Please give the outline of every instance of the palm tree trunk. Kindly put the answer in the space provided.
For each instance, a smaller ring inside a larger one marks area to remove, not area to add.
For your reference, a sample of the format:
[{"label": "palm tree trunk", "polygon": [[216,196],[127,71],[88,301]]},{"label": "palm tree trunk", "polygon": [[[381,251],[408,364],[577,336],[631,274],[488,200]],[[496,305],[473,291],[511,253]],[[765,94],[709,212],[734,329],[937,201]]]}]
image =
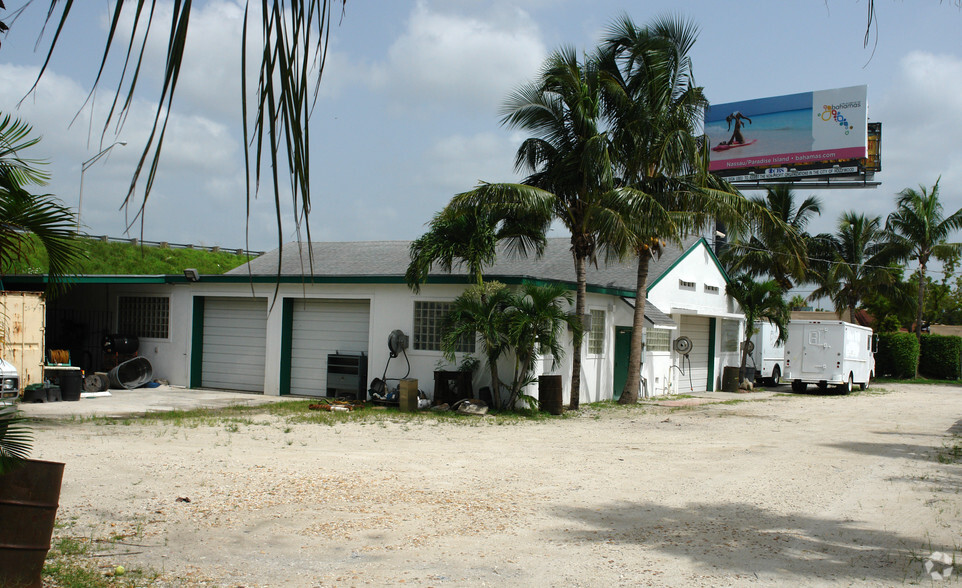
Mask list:
[{"label": "palm tree trunk", "polygon": [[644,316],[646,304],[647,280],[651,256],[649,250],[645,247],[639,254],[636,282],[636,294],[633,321],[633,328],[630,345],[629,362],[626,382],[619,399],[619,404],[633,404],[637,402],[641,379],[641,367],[643,352],[642,336],[644,325]]},{"label": "palm tree trunk", "polygon": [[[918,340],[921,341],[922,329],[922,319],[924,300],[924,292],[926,268],[924,263],[921,263],[919,270],[920,275],[919,277],[918,300],[916,318],[916,335]],[[918,361],[916,362],[915,371],[915,378],[919,377]]]},{"label": "palm tree trunk", "polygon": [[[569,405],[569,409],[578,410],[580,402],[580,389],[582,357],[582,349],[583,337],[576,334],[573,344],[572,371],[571,386]],[[577,280],[576,300],[575,309],[576,314],[582,322],[585,313],[586,299],[586,258],[575,251],[574,257]]]},{"label": "palm tree trunk", "polygon": [[920,270],[917,305],[916,320],[916,327],[915,329],[917,337],[920,341],[922,332],[922,320],[924,301],[924,292],[926,268],[924,264],[920,264]]},{"label": "palm tree trunk", "polygon": [[493,360],[489,357],[489,367],[492,380],[491,389],[491,393],[492,401],[495,409],[500,409],[500,386],[498,369],[497,364],[497,359]]}]

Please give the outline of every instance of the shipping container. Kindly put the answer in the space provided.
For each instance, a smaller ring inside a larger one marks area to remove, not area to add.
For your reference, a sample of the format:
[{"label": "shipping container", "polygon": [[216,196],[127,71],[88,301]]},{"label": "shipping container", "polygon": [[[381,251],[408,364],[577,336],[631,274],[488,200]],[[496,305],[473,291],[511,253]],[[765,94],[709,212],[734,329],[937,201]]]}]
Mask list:
[{"label": "shipping container", "polygon": [[43,382],[43,373],[45,341],[45,301],[41,292],[14,292],[2,291],[0,295],[0,347],[0,356],[15,367],[19,376],[19,384],[21,392],[27,385]]}]

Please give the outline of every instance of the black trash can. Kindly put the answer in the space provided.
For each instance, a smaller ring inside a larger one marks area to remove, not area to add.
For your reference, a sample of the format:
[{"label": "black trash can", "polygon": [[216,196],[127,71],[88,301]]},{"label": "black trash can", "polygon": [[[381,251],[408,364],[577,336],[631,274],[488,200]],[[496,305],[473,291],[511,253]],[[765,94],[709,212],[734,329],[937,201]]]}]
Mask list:
[{"label": "black trash can", "polygon": [[82,387],[82,373],[79,369],[62,372],[59,377],[59,382],[61,394],[62,401],[79,401]]},{"label": "black trash can", "polygon": [[722,387],[722,391],[729,392],[737,392],[739,383],[739,367],[735,366],[726,366],[723,368]]},{"label": "black trash can", "polygon": [[563,396],[562,377],[559,375],[541,375],[539,379],[538,392],[539,390],[539,410],[547,412],[553,415],[559,415],[563,414]]}]

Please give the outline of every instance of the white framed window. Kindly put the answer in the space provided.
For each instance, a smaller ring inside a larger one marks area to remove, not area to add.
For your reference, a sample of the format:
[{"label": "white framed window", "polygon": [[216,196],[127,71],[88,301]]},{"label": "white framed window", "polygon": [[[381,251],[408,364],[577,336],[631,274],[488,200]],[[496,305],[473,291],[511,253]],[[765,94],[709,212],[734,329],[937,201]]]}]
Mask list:
[{"label": "white framed window", "polygon": [[169,338],[169,327],[170,305],[168,297],[135,296],[119,296],[118,301],[118,319],[117,328],[119,333],[124,334],[135,335],[140,338],[150,338],[165,339]]},{"label": "white framed window", "polygon": [[722,319],[722,333],[721,352],[737,352],[739,348],[739,321],[728,319]]},{"label": "white framed window", "polygon": [[[441,340],[443,336],[443,323],[445,315],[450,311],[452,304],[448,302],[432,301],[415,301],[414,305],[413,350],[441,351]],[[465,336],[459,343],[456,351],[470,353],[475,352],[475,337]]]},{"label": "white framed window", "polygon": [[718,294],[720,293],[720,289],[718,286],[714,286],[706,284],[704,286],[704,290],[706,293],[713,294]]},{"label": "white framed window", "polygon": [[589,311],[590,321],[590,327],[588,335],[588,354],[600,355],[604,353],[605,346],[606,318],[606,312],[603,310],[595,310],[593,309]]},{"label": "white framed window", "polygon": [[679,289],[693,291],[696,289],[696,283],[692,281],[687,281],[679,279]]},{"label": "white framed window", "polygon": [[663,329],[646,329],[646,345],[645,350],[649,352],[666,352],[670,351],[671,337],[671,331]]}]

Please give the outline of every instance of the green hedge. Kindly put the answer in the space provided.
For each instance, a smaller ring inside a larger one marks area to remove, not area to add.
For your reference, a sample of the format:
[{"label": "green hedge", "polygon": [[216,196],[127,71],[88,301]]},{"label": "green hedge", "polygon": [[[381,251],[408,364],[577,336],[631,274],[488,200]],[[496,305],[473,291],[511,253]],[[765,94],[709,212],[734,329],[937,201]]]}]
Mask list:
[{"label": "green hedge", "polygon": [[913,333],[897,332],[895,333],[879,333],[878,351],[875,355],[876,369],[876,376],[889,376],[897,378],[914,378],[919,358],[919,341]]},{"label": "green hedge", "polygon": [[922,335],[920,350],[919,373],[927,377],[937,379],[959,379],[962,375],[962,337],[926,334]]}]

